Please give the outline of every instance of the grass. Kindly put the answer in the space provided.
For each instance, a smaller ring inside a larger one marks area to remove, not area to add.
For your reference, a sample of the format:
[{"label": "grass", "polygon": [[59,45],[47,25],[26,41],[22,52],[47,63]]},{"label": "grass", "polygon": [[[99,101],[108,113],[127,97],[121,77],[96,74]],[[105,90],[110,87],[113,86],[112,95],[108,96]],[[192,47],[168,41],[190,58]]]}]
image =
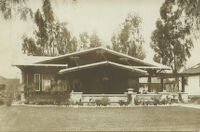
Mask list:
[{"label": "grass", "polygon": [[74,131],[78,131],[82,130],[87,131],[100,131],[104,130],[111,131],[128,131],[133,130],[138,131],[143,130],[153,131],[157,130],[162,131],[166,130],[171,131],[177,130],[178,131],[187,130],[185,131],[196,130],[200,130],[200,109],[187,108],[183,107],[177,107],[173,106],[169,107],[151,107],[117,108],[77,108],[47,107],[36,107],[18,106],[14,106],[10,107],[0,106],[0,131],[65,131],[69,130]]}]

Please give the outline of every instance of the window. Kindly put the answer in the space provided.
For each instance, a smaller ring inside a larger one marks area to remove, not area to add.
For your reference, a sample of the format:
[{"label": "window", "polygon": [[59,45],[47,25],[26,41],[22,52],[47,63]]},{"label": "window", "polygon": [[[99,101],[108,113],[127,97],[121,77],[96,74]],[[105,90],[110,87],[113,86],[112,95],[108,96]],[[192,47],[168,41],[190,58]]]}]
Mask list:
[{"label": "window", "polygon": [[51,80],[48,80],[43,78],[42,83],[42,90],[45,91],[49,91],[51,88]]},{"label": "window", "polygon": [[36,91],[40,91],[41,89],[41,84],[42,80],[41,82],[42,79],[40,74],[34,74],[34,79],[35,89]]},{"label": "window", "polygon": [[184,85],[188,85],[188,77],[184,77]]}]

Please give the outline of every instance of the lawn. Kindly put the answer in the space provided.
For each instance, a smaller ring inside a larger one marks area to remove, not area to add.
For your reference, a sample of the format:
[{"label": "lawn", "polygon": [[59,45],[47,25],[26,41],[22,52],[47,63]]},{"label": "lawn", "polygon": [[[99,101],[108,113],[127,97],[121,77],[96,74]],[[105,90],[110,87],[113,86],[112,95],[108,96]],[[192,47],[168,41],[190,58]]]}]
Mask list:
[{"label": "lawn", "polygon": [[146,130],[150,131],[161,130],[159,131],[167,130],[171,131],[178,130],[176,131],[187,130],[200,130],[200,109],[196,109],[190,108],[170,106],[171,107],[150,107],[116,108],[79,108],[47,107],[38,107],[16,106],[8,107],[4,106],[0,106],[0,131],[56,131],[54,130],[61,131],[70,130],[75,131],[82,130],[87,131],[91,131],[100,130],[98,131],[106,130],[113,131],[117,130],[119,131],[126,130],[124,131],[133,130]]}]

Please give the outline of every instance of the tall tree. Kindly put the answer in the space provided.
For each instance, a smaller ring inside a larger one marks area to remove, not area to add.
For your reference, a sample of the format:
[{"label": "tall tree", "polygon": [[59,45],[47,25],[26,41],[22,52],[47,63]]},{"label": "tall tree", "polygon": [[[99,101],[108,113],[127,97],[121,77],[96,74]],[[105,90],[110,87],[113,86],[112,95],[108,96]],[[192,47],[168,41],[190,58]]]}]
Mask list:
[{"label": "tall tree", "polygon": [[169,66],[171,67],[174,73],[177,73],[184,65],[187,60],[190,56],[190,52],[193,46],[193,44],[190,36],[190,26],[191,28],[190,22],[187,21],[183,15],[183,9],[177,6],[177,1],[173,0],[166,0],[163,4],[160,9],[160,13],[161,19],[159,19],[156,23],[156,28],[152,33],[152,35],[151,40],[152,38],[151,46],[155,52],[154,59],[156,61]]},{"label": "tall tree", "polygon": [[14,16],[19,15],[21,19],[26,20],[29,15],[32,19],[33,15],[33,13],[30,7],[28,7],[26,3],[28,1],[26,0],[0,0],[0,14],[3,15],[4,20],[5,19],[9,19],[13,17]]},{"label": "tall tree", "polygon": [[119,32],[119,33],[113,35],[111,39],[112,43],[113,50],[124,53],[129,55],[140,59],[144,59],[145,58],[145,54],[143,50],[143,47],[144,39],[141,33],[141,26],[142,20],[137,14],[129,12],[128,16],[122,24],[120,28],[121,28]]},{"label": "tall tree", "polygon": [[183,9],[185,14],[186,20],[187,18],[190,23],[191,25],[192,23],[191,31],[195,31],[194,32],[195,37],[198,37],[199,39],[200,31],[200,0],[175,0],[178,2],[176,2],[180,9],[181,7],[182,11]]},{"label": "tall tree", "polygon": [[27,54],[32,55],[52,56],[73,52],[77,50],[76,48],[77,46],[77,41],[75,37],[72,37],[70,33],[66,27],[66,23],[61,23],[55,20],[55,19],[51,5],[50,0],[44,0],[43,3],[42,10],[42,14],[39,9],[36,11],[35,16],[35,23],[38,29],[34,31],[34,33],[36,40],[32,38],[30,38],[25,35],[23,36],[22,51]]},{"label": "tall tree", "polygon": [[93,32],[93,33],[90,37],[90,43],[89,47],[92,48],[102,46],[102,43],[99,37],[96,33],[97,32]]},{"label": "tall tree", "polygon": [[80,50],[84,50],[89,48],[90,42],[90,38],[87,32],[84,32],[79,34],[80,42]]}]

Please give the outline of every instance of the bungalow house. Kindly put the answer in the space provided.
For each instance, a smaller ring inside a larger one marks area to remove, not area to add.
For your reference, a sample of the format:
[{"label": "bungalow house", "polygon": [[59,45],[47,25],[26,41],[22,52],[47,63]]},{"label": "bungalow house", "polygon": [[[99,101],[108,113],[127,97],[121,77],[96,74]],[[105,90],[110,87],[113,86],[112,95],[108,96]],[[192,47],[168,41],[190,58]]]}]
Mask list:
[{"label": "bungalow house", "polygon": [[200,63],[197,63],[199,64],[193,66],[190,68],[183,71],[182,73],[185,77],[186,79],[185,88],[185,92],[187,92],[189,96],[200,96]]},{"label": "bungalow house", "polygon": [[[150,63],[118,52],[108,49],[102,47],[98,47],[83,51],[62,55],[54,57],[44,57],[43,61],[40,56],[40,61],[34,61],[33,63],[19,64],[13,64],[21,70],[22,76],[21,81],[24,85],[23,84],[22,94],[23,100],[28,98],[29,93],[34,93],[34,96],[38,96],[42,94],[49,95],[53,92],[59,92],[58,96],[62,96],[64,92],[70,94],[70,99],[73,99],[75,101],[80,101],[86,102],[90,101],[95,98],[106,97],[110,97],[111,102],[116,102],[123,99],[126,99],[127,92],[135,93],[139,92],[139,88],[142,87],[139,82],[139,78],[143,77],[147,77],[148,88],[148,92],[156,91],[151,89],[151,75],[160,72],[171,69],[169,67],[156,63]],[[159,92],[163,91],[159,88]]]}]

